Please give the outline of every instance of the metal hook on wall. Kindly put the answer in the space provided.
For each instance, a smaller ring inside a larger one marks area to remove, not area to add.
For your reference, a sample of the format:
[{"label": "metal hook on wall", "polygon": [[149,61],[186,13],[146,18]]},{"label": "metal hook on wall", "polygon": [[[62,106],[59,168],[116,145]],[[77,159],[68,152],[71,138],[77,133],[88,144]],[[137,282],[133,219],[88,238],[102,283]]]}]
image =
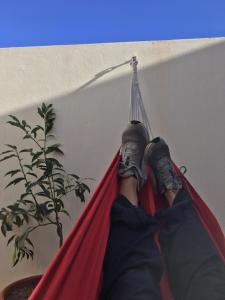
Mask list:
[{"label": "metal hook on wall", "polygon": [[137,70],[137,68],[138,62],[136,56],[133,56],[130,61],[130,65],[132,66],[134,72],[138,71]]}]

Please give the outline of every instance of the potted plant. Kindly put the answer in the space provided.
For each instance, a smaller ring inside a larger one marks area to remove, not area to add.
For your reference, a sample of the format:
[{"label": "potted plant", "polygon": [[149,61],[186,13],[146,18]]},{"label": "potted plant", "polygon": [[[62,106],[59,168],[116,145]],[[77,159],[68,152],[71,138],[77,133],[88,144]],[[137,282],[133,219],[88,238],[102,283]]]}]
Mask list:
[{"label": "potted plant", "polygon": [[[48,104],[43,103],[37,110],[42,122],[32,127],[24,120],[19,120],[15,115],[9,115],[10,120],[7,123],[17,128],[23,133],[22,137],[24,141],[29,140],[29,144],[34,146],[20,149],[15,145],[7,144],[7,149],[1,153],[0,162],[11,160],[15,161],[15,169],[9,171],[4,175],[11,179],[6,188],[13,187],[18,184],[23,185],[23,192],[16,199],[14,203],[0,209],[1,232],[8,239],[7,245],[13,245],[13,267],[24,258],[29,259],[33,259],[34,251],[34,246],[30,237],[30,233],[41,227],[54,226],[58,239],[60,248],[63,242],[63,225],[61,221],[61,215],[65,214],[69,216],[64,204],[67,195],[73,192],[83,203],[85,200],[85,193],[90,191],[88,185],[84,183],[85,179],[81,179],[77,174],[67,174],[59,160],[58,155],[64,155],[59,144],[55,142],[55,137],[52,133],[56,116],[52,104]],[[11,285],[5,289],[1,295],[2,299],[13,300],[14,293],[17,300],[23,299],[27,299],[27,294],[29,294],[40,279],[41,275],[25,279]],[[18,293],[22,293],[23,298],[19,298]],[[7,236],[12,233],[10,237]]]}]

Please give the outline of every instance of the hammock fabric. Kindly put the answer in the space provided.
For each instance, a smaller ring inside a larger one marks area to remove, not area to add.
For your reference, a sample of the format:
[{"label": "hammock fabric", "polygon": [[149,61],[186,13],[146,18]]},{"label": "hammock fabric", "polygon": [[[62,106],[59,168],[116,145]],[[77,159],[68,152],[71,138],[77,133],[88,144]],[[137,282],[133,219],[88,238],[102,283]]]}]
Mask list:
[{"label": "hammock fabric", "polygon": [[[49,268],[28,300],[40,300],[44,299],[51,300],[97,300],[101,286],[102,274],[102,269],[109,231],[110,225],[110,212],[112,204],[117,194],[118,186],[117,170],[119,159],[119,151],[111,164],[102,181],[98,187],[88,205],[70,234],[52,262]],[[184,176],[182,175],[184,188],[192,195],[194,206],[205,228],[209,234],[220,254],[225,264],[225,239],[220,227],[212,213],[197,193]],[[149,214],[154,214],[158,209],[162,208],[163,199],[158,199],[154,191],[149,178],[147,183],[140,192],[139,197]],[[166,278],[164,275],[161,286],[162,295],[164,300],[170,300],[172,299]]]},{"label": "hammock fabric", "polygon": [[[53,260],[49,268],[28,300],[97,300],[101,288],[102,276],[102,268],[110,227],[110,212],[112,204],[116,197],[118,192],[118,186],[117,169],[120,156],[118,151],[108,170],[82,215],[56,256]],[[222,232],[215,218],[191,185],[181,173],[183,180],[183,185],[191,195],[193,199],[195,208],[204,226],[221,255],[221,259],[225,262],[225,240]],[[112,70],[125,64],[130,63],[133,68],[129,117],[129,121],[135,120],[143,123],[148,130],[151,137],[153,136],[149,121],[143,103],[139,86],[137,72],[137,61],[135,56],[132,60],[105,71]],[[152,187],[150,177],[139,195],[139,199],[144,205],[146,210],[149,214],[153,214],[165,205],[162,199],[158,199]],[[161,285],[162,296],[164,300],[172,300],[172,298],[165,273],[162,280]]]}]

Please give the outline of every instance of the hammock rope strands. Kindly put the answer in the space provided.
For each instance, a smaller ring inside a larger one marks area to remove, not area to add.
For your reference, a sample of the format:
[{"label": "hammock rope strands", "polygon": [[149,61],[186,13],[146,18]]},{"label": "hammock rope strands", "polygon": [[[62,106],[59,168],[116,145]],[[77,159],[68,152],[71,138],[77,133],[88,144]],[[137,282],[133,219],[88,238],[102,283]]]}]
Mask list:
[{"label": "hammock rope strands", "polygon": [[[102,276],[102,268],[110,227],[110,213],[112,204],[115,199],[118,192],[118,180],[117,171],[120,155],[118,151],[101,182],[96,190],[78,221],[51,263],[47,271],[29,298],[29,300],[98,300],[98,296],[101,288]],[[177,167],[177,169],[184,183],[184,188],[190,192],[193,199],[193,204],[199,216],[201,221],[216,247],[225,263],[225,239],[220,227],[212,213],[194,189]],[[133,75],[131,93],[131,101],[129,117],[130,122],[134,120],[143,122],[153,137],[141,96],[137,75],[137,66],[134,59],[131,62],[134,70]],[[143,203],[147,212],[154,215],[159,208],[159,200],[155,194],[149,177],[147,182],[139,194],[139,199],[144,199]],[[160,286],[164,300],[172,300],[171,294],[168,286],[168,282],[165,275]]]},{"label": "hammock rope strands", "polygon": [[133,69],[133,74],[132,78],[131,91],[130,103],[129,114],[129,121],[139,121],[143,123],[148,131],[151,138],[153,138],[153,134],[148,117],[144,106],[143,102],[139,85],[137,70],[138,61],[137,61],[136,57],[132,57],[130,63]]}]

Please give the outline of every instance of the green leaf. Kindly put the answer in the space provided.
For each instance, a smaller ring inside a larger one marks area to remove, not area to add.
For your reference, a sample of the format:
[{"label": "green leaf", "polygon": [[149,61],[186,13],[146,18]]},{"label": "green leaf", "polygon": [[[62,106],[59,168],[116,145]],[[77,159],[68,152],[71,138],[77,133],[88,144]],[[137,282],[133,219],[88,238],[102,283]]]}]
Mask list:
[{"label": "green leaf", "polygon": [[82,185],[86,191],[87,190],[90,194],[90,189],[86,184],[82,183]]},{"label": "green leaf", "polygon": [[55,202],[57,211],[60,211],[62,207],[63,208],[64,208],[64,204],[62,200],[60,199],[55,199],[54,202]]},{"label": "green leaf", "polygon": [[30,170],[32,170],[32,166],[28,165],[23,165],[23,167],[25,167],[29,169]]},{"label": "green leaf", "polygon": [[42,126],[38,125],[36,125],[31,131],[31,132],[34,136],[36,139],[37,133],[39,130],[45,131],[44,130],[44,128]]},{"label": "green leaf", "polygon": [[6,173],[5,176],[10,175],[11,177],[18,173],[18,172],[22,172],[21,171],[20,169],[15,169],[17,170],[13,170]]},{"label": "green leaf", "polygon": [[[50,198],[50,196],[51,196],[49,191],[48,190],[43,184],[39,183],[39,187],[40,186],[47,197]],[[42,194],[42,196],[43,196],[43,195]]]},{"label": "green leaf", "polygon": [[16,150],[18,148],[14,145],[7,144],[5,145],[12,149]]},{"label": "green leaf", "polygon": [[13,152],[13,150],[6,150],[8,151],[4,151],[1,153],[0,154],[1,155]]},{"label": "green leaf", "polygon": [[24,202],[31,204],[35,203],[34,202],[30,200],[25,199]]},{"label": "green leaf", "polygon": [[49,181],[47,180],[42,180],[41,183],[44,184],[48,186],[49,185]]},{"label": "green leaf", "polygon": [[18,199],[17,202],[21,203],[25,205],[28,204],[23,200]]},{"label": "green leaf", "polygon": [[10,243],[11,241],[12,243],[12,241],[15,237],[17,235],[14,235],[10,237],[7,243],[7,247]]},{"label": "green leaf", "polygon": [[70,188],[74,188],[76,186],[74,184],[66,186],[66,189]]},{"label": "green leaf", "polygon": [[58,144],[54,144],[47,147],[47,149],[50,148],[55,148],[60,147],[60,144],[56,143]]},{"label": "green leaf", "polygon": [[47,106],[47,110],[48,110],[54,105],[52,104],[48,104]]},{"label": "green leaf", "polygon": [[24,246],[24,244],[29,234],[29,230],[27,229],[22,235],[18,237],[18,245],[17,243],[18,247],[19,248],[23,248]]},{"label": "green leaf", "polygon": [[0,158],[0,162],[8,159],[14,157],[18,157],[14,154],[12,154],[10,155],[5,157],[1,159]]},{"label": "green leaf", "polygon": [[7,229],[7,227],[5,223],[2,223],[1,228],[1,230],[4,236],[6,237]]},{"label": "green leaf", "polygon": [[42,104],[41,108],[43,113],[46,113],[47,109],[47,108],[45,104],[46,103],[42,103]]},{"label": "green leaf", "polygon": [[47,177],[51,175],[52,173],[53,168],[53,164],[51,160],[47,159],[46,160],[46,166],[44,176]]},{"label": "green leaf", "polygon": [[[25,187],[29,186],[31,183],[31,181],[29,181],[25,183]],[[30,190],[29,193],[27,190],[26,192],[31,194]]]},{"label": "green leaf", "polygon": [[54,125],[54,124],[52,121],[51,123],[47,123],[46,126],[46,134],[48,134],[52,129]]},{"label": "green leaf", "polygon": [[64,188],[62,189],[63,188],[59,189],[56,189],[56,194],[57,196],[66,195],[66,193]]},{"label": "green leaf", "polygon": [[47,148],[46,154],[53,152],[60,153],[60,154],[64,154],[62,150],[59,148],[60,144],[56,144],[52,145],[48,147]]},{"label": "green leaf", "polygon": [[9,115],[9,117],[13,119],[15,121],[19,123],[20,123],[18,118],[17,117],[13,115]]},{"label": "green leaf", "polygon": [[29,216],[27,214],[23,214],[24,219],[28,225],[29,222]]},{"label": "green leaf", "polygon": [[[64,178],[64,174],[58,172],[51,175],[53,178],[56,176],[60,176],[60,178]],[[53,169],[56,170],[56,169],[57,168]],[[57,177],[57,178],[58,178],[59,177]]]},{"label": "green leaf", "polygon": [[13,126],[23,129],[22,125],[18,123],[11,121],[9,121],[5,122]]},{"label": "green leaf", "polygon": [[[42,175],[42,176],[37,179],[36,184],[45,184],[43,182],[46,178],[45,174]],[[49,182],[48,183],[49,185]]]},{"label": "green leaf", "polygon": [[21,260],[25,257],[26,253],[26,252],[21,250],[22,254]]},{"label": "green leaf", "polygon": [[27,124],[26,125],[27,128],[31,129],[31,126]]},{"label": "green leaf", "polygon": [[20,200],[22,200],[29,195],[32,195],[29,193],[23,193],[22,195],[21,193]]},{"label": "green leaf", "polygon": [[79,194],[78,197],[80,198],[81,202],[85,202],[85,198],[84,194]]},{"label": "green leaf", "polygon": [[49,108],[46,112],[46,116],[47,115],[55,114],[53,110],[53,108]]},{"label": "green leaf", "polygon": [[27,149],[24,149],[18,152],[21,153],[28,152],[32,152],[33,149],[31,148]]},{"label": "green leaf", "polygon": [[26,134],[23,138],[24,139],[31,139],[31,138],[30,134]]},{"label": "green leaf", "polygon": [[29,254],[33,261],[33,253],[35,253],[31,250],[29,250]]},{"label": "green leaf", "polygon": [[29,244],[34,248],[34,246],[30,239],[28,238],[26,238],[26,240],[28,243]]},{"label": "green leaf", "polygon": [[69,174],[67,175],[71,176],[77,180],[80,178],[78,175],[74,174]]},{"label": "green leaf", "polygon": [[12,185],[15,185],[24,180],[26,179],[24,177],[20,177],[18,178],[17,178],[12,181],[8,184],[7,185],[5,188],[7,188]]},{"label": "green leaf", "polygon": [[40,108],[39,106],[38,109],[38,113],[41,117],[42,118],[44,119],[44,115],[41,109]]},{"label": "green leaf", "polygon": [[15,267],[19,261],[20,255],[20,254],[19,252],[17,259],[13,261],[13,267]]},{"label": "green leaf", "polygon": [[46,138],[55,138],[55,135],[51,134],[50,134],[46,136],[48,137]]},{"label": "green leaf", "polygon": [[39,152],[35,152],[37,153],[33,154],[32,161],[33,162],[41,155],[42,155],[43,152],[41,151]]},{"label": "green leaf", "polygon": [[14,223],[16,225],[19,227],[23,225],[23,221],[20,217],[19,215],[16,215]]},{"label": "green leaf", "polygon": [[65,210],[61,210],[60,213],[63,213],[70,217],[72,216]]},{"label": "green leaf", "polygon": [[63,187],[64,185],[64,179],[62,178],[55,178],[54,181],[55,182],[61,186]]},{"label": "green leaf", "polygon": [[47,193],[43,191],[39,192],[34,195],[36,195],[44,197],[49,198],[50,195],[49,192]]},{"label": "green leaf", "polygon": [[12,214],[9,214],[6,219],[5,224],[6,225],[7,231],[12,231]]},{"label": "green leaf", "polygon": [[15,204],[6,206],[10,209],[13,210],[14,210],[18,208],[18,203]]},{"label": "green leaf", "polygon": [[36,184],[37,186],[37,181],[35,182],[30,182],[30,181],[26,183],[25,182],[26,192],[31,193],[32,186],[33,188]]},{"label": "green leaf", "polygon": [[26,173],[32,176],[37,178],[38,177],[35,173],[31,172],[28,172]]},{"label": "green leaf", "polygon": [[25,130],[25,127],[29,128],[30,130],[31,128],[31,126],[27,124],[28,123],[24,120],[22,120],[22,124]]},{"label": "green leaf", "polygon": [[42,126],[38,125],[36,125],[36,127],[44,132],[44,128]]},{"label": "green leaf", "polygon": [[81,202],[85,202],[85,200],[84,191],[82,187],[77,187],[79,188],[75,189],[75,194],[79,199],[80,197]]},{"label": "green leaf", "polygon": [[54,118],[55,120],[56,115],[53,110],[54,109],[49,109],[47,113],[46,114],[46,120],[51,122]]},{"label": "green leaf", "polygon": [[60,168],[64,167],[61,165],[63,164],[60,164],[58,160],[54,158],[47,158],[46,162],[47,161],[49,161],[54,165]]}]

